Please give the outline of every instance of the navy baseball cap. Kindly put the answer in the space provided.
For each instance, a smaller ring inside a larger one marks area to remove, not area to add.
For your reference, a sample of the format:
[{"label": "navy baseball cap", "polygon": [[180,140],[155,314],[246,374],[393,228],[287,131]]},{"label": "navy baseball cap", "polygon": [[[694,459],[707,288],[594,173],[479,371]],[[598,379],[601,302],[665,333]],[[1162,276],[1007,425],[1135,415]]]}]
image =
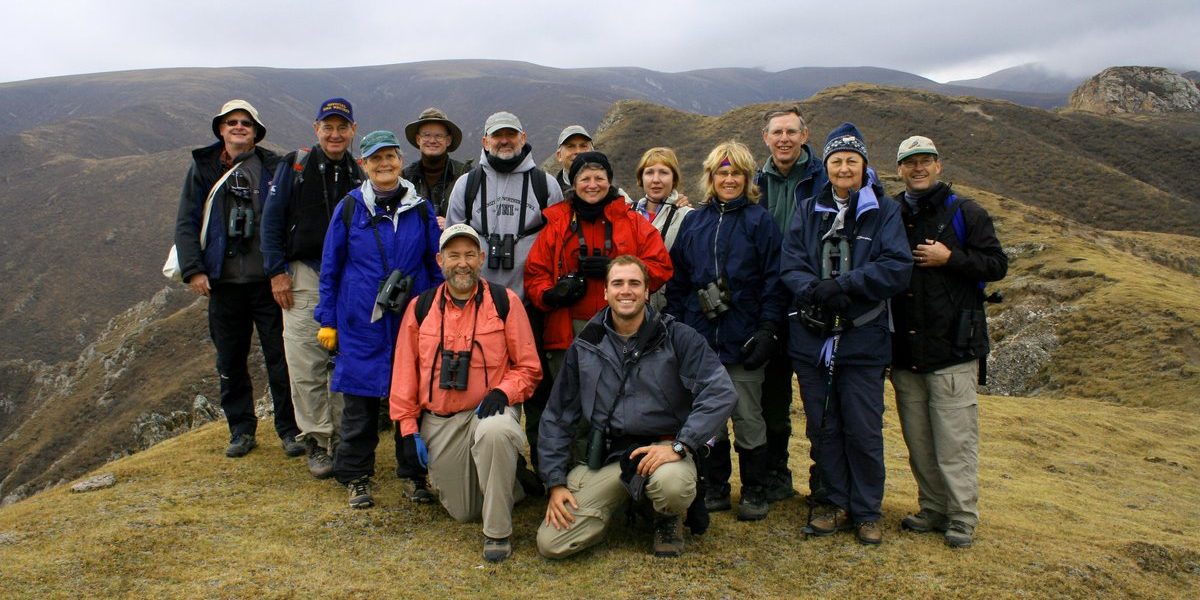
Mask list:
[{"label": "navy baseball cap", "polygon": [[354,122],[352,104],[344,98],[332,98],[322,103],[317,113],[315,121],[321,121],[331,116],[340,116],[352,123]]}]

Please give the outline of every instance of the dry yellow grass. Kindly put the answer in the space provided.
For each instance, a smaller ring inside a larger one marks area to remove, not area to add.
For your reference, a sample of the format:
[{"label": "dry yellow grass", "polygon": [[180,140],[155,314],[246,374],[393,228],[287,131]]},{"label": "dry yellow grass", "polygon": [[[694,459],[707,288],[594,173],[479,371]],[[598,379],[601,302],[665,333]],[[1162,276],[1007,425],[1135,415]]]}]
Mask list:
[{"label": "dry yellow grass", "polygon": [[[103,467],[119,479],[114,488],[78,495],[61,486],[0,511],[0,595],[11,597],[526,597],[1082,597],[1197,597],[1200,568],[1200,427],[1190,413],[1116,406],[1096,401],[983,397],[982,402],[982,520],[974,549],[951,550],[936,536],[899,532],[899,519],[915,509],[915,490],[893,410],[886,414],[887,491],[884,504],[885,541],[878,549],[861,546],[848,534],[807,541],[800,533],[805,511],[799,498],[774,505],[766,522],[737,523],[729,512],[718,514],[708,535],[688,539],[687,551],[681,559],[656,559],[648,554],[649,532],[618,525],[608,543],[571,560],[553,563],[536,555],[533,536],[545,505],[529,500],[516,507],[513,559],[496,567],[482,563],[479,525],[454,523],[438,506],[413,505],[401,497],[389,440],[381,444],[375,509],[349,510],[343,488],[309,478],[301,459],[288,459],[271,443],[239,461],[224,458],[225,425],[213,424]],[[801,465],[808,447],[797,439],[793,463]]]}]

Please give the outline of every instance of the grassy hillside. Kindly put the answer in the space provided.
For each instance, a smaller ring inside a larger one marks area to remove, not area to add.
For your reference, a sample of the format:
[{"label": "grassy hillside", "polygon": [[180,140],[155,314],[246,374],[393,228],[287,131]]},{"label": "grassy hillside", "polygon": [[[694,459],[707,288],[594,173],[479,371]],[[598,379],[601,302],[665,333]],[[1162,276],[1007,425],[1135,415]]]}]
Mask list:
[{"label": "grassy hillside", "polygon": [[[414,505],[401,498],[389,441],[380,444],[378,506],[361,512],[346,508],[346,491],[331,483],[312,480],[298,459],[287,459],[271,444],[238,461],[224,458],[225,426],[218,422],[104,467],[119,481],[115,487],[81,495],[62,487],[0,510],[0,587],[6,597],[365,597],[724,597],[918,597],[1147,598],[1196,597],[1200,583],[1200,449],[1200,424],[1184,413],[1120,407],[1098,402],[982,397],[981,522],[974,549],[951,551],[935,536],[899,532],[899,520],[915,509],[915,491],[893,410],[886,413],[887,484],[884,505],[885,542],[878,548],[861,547],[849,534],[806,540],[800,533],[805,511],[799,498],[774,505],[766,522],[737,523],[730,512],[716,515],[712,529],[701,538],[688,537],[686,554],[681,559],[655,559],[647,554],[650,533],[617,525],[608,544],[561,563],[537,557],[533,538],[545,504],[528,500],[515,509],[514,559],[495,567],[482,562],[479,524],[455,524],[439,507]],[[793,456],[806,456],[807,447],[797,440]]]}]

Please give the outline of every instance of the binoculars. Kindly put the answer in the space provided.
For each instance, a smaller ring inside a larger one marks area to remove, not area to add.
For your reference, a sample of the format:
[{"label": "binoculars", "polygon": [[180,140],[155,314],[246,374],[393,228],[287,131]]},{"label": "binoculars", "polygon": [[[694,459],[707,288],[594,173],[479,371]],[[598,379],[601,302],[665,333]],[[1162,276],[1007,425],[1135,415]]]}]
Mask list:
[{"label": "binoculars", "polygon": [[249,239],[253,238],[255,225],[255,215],[252,207],[236,205],[230,211],[227,236],[231,239]]},{"label": "binoculars", "polygon": [[442,356],[441,371],[439,381],[439,389],[467,390],[468,381],[471,358],[471,350],[456,351],[450,350],[442,350]]},{"label": "binoculars", "polygon": [[515,237],[513,234],[506,234],[502,235],[493,233],[488,236],[488,268],[495,270],[499,269],[510,270],[514,269]]},{"label": "binoculars", "polygon": [[384,310],[400,315],[406,307],[413,284],[413,277],[405,276],[401,270],[395,269],[380,285],[375,302]]},{"label": "binoculars", "polygon": [[714,282],[710,282],[702,288],[696,291],[700,307],[702,311],[708,319],[715,319],[729,310],[731,301],[728,286],[723,277]]}]

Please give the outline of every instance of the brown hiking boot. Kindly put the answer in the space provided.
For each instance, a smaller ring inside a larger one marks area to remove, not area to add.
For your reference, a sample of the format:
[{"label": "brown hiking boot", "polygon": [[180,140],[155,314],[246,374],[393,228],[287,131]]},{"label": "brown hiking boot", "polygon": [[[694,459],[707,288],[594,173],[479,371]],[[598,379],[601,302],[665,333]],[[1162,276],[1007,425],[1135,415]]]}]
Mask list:
[{"label": "brown hiking boot", "polygon": [[684,549],[683,528],[682,520],[677,516],[657,514],[655,518],[655,529],[653,545],[653,551],[656,556],[669,557],[676,557],[681,555]]},{"label": "brown hiking boot", "polygon": [[820,536],[824,536],[832,534],[838,531],[846,530],[852,527],[847,511],[839,507],[826,507],[822,514],[811,520],[808,525],[813,535]]},{"label": "brown hiking boot", "polygon": [[856,537],[860,543],[870,545],[877,545],[881,543],[882,539],[882,530],[877,521],[865,521],[856,524]]},{"label": "brown hiking boot", "polygon": [[906,516],[901,523],[901,529],[912,531],[919,533],[926,533],[932,531],[937,531],[942,532],[946,531],[948,523],[946,515],[927,509],[921,509],[918,513]]}]

